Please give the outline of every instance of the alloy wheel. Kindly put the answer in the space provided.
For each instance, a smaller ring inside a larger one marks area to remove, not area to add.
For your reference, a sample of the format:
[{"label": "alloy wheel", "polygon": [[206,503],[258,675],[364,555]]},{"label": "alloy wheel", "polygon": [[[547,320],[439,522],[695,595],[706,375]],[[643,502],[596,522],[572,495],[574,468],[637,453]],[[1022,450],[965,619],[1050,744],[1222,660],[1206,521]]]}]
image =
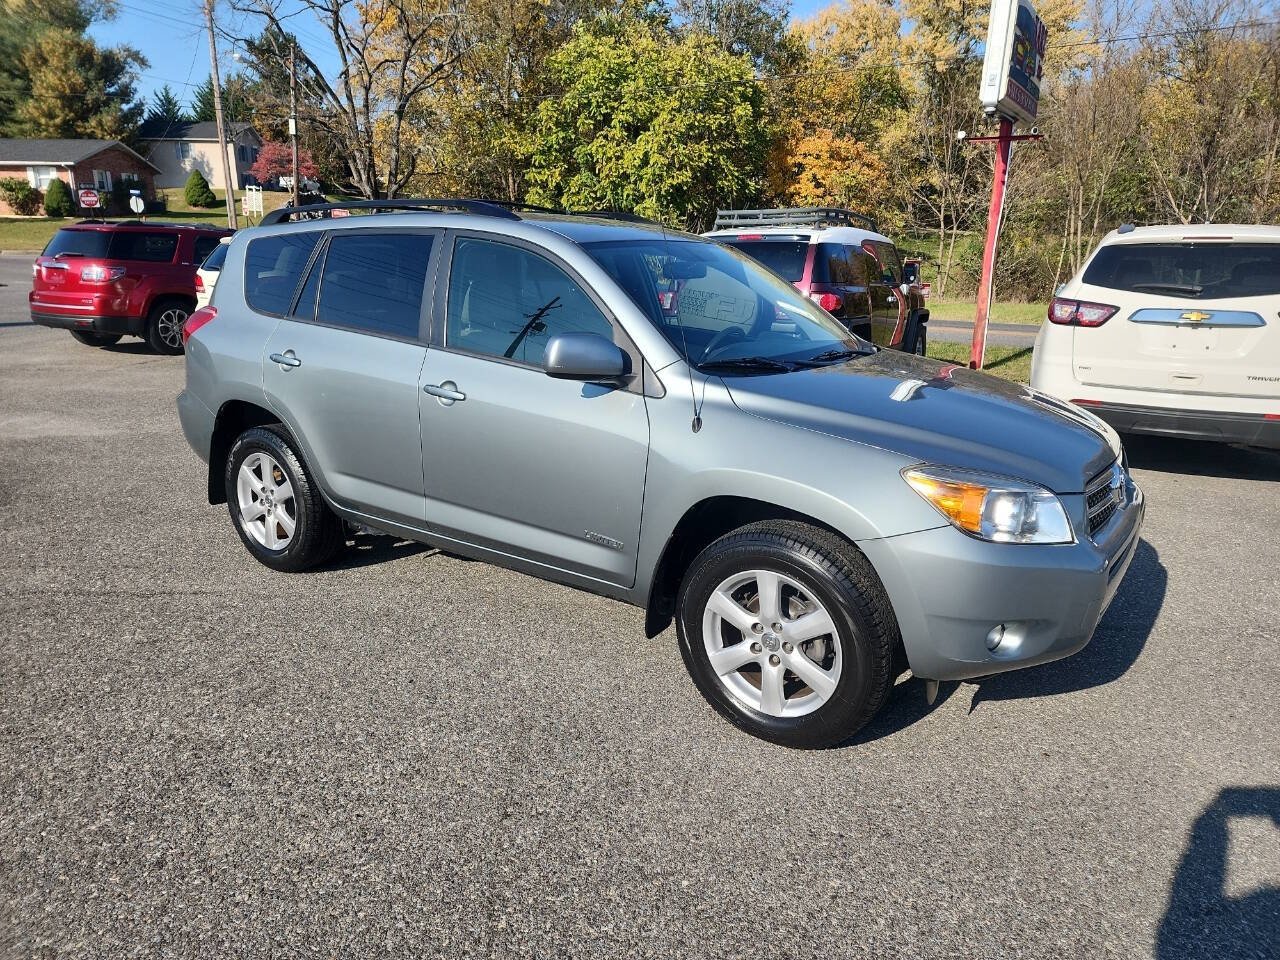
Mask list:
[{"label": "alloy wheel", "polygon": [[835,622],[813,592],[788,576],[772,571],[750,569],[727,578],[710,594],[703,615],[703,642],[713,671],[731,696],[751,709],[776,717],[798,717],[815,711],[834,695],[844,666]]},{"label": "alloy wheel", "polygon": [[297,506],[290,480],[276,460],[266,453],[253,452],[242,462],[237,475],[237,499],[242,527],[256,542],[270,550],[282,550],[288,547],[296,530]]},{"label": "alloy wheel", "polygon": [[176,349],[182,347],[182,332],[189,313],[179,307],[169,307],[162,312],[157,319],[157,332],[164,343],[171,348]]}]

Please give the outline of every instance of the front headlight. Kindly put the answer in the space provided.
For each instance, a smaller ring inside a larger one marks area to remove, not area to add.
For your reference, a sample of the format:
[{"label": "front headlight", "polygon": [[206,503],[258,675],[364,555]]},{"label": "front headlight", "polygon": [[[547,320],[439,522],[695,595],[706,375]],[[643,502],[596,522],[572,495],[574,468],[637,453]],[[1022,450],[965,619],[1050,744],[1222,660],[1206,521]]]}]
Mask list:
[{"label": "front headlight", "polygon": [[922,466],[905,469],[901,474],[907,483],[955,526],[967,533],[985,540],[1009,543],[1058,544],[1074,542],[1072,529],[1064,507],[1058,497],[1048,489],[1022,481],[974,471],[936,466]]}]

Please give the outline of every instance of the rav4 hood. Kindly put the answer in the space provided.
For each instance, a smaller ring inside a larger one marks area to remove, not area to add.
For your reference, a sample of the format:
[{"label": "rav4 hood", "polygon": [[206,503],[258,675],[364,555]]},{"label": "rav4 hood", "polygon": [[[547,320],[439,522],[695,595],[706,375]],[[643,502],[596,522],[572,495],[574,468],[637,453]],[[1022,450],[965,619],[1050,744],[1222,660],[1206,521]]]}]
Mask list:
[{"label": "rav4 hood", "polygon": [[724,378],[734,404],[747,413],[895,451],[927,462],[982,470],[1032,481],[1061,494],[1082,492],[1088,480],[1112,463],[1121,452],[1116,433],[1099,419],[1038,391],[965,368],[889,350],[882,350],[873,355],[844,363],[781,374]]}]

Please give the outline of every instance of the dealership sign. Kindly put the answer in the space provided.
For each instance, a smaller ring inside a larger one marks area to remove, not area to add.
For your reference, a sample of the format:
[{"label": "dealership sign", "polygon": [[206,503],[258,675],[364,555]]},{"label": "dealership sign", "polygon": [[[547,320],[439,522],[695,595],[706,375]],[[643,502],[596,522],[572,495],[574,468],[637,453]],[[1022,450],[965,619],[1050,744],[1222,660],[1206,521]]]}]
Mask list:
[{"label": "dealership sign", "polygon": [[985,112],[1002,116],[1018,122],[1031,123],[1036,119],[1048,31],[1029,0],[993,0],[980,86],[981,103]]}]

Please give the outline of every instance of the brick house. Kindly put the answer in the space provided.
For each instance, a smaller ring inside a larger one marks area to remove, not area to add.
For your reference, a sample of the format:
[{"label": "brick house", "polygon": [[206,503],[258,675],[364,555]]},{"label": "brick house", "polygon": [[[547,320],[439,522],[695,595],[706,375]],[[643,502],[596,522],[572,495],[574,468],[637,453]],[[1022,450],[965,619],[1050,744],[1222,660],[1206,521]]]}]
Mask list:
[{"label": "brick house", "polygon": [[[155,165],[118,140],[74,139],[0,139],[0,178],[16,178],[25,180],[43,193],[52,179],[61,179],[71,188],[73,196],[80,187],[93,187],[106,194],[126,182],[133,189],[141,189],[144,199],[153,199],[155,189],[155,177],[159,170]],[[0,214],[5,216],[14,214],[0,198]]]}]

